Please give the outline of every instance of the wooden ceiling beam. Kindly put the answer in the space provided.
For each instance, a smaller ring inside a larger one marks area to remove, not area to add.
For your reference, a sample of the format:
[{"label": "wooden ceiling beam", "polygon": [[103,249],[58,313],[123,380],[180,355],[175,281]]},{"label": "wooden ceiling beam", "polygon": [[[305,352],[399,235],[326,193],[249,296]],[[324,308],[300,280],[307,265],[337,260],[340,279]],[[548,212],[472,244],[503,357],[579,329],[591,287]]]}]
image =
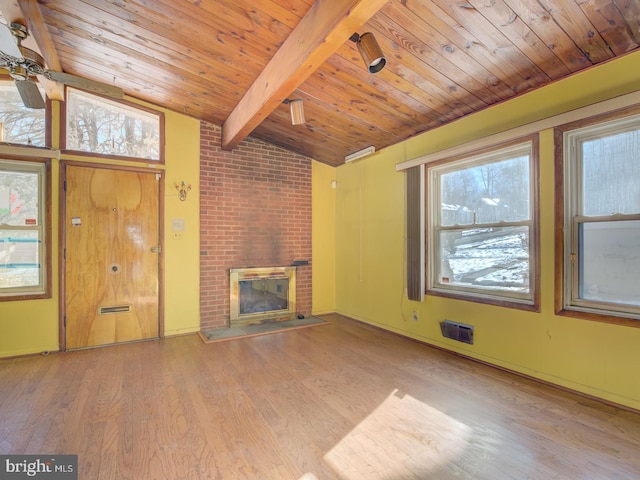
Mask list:
[{"label": "wooden ceiling beam", "polygon": [[[13,22],[20,23],[28,27],[29,36],[22,42],[24,46],[33,50],[42,55],[48,68],[57,71],[61,71],[60,61],[58,57],[52,40],[36,0],[0,0],[0,12],[9,25]],[[64,89],[63,85],[40,76],[38,79],[45,91],[48,98],[55,100],[64,100]]]},{"label": "wooden ceiling beam", "polygon": [[[248,135],[327,59],[356,32],[370,19],[388,0],[317,0],[302,19],[251,86],[223,124],[222,129],[222,149],[232,150]],[[363,75],[368,75],[367,71],[363,66]]]}]

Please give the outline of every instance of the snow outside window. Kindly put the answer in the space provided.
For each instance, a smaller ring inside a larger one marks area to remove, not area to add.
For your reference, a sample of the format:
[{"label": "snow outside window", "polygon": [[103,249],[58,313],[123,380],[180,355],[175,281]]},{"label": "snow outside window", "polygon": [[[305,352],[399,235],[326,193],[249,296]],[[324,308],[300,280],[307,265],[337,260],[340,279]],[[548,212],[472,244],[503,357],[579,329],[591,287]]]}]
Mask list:
[{"label": "snow outside window", "polygon": [[534,170],[534,145],[532,140],[519,144],[496,148],[480,154],[430,167],[428,171],[428,205],[429,211],[428,238],[429,266],[428,289],[430,293],[466,297],[473,300],[495,303],[509,302],[522,305],[534,305],[535,271],[534,193],[536,189]]},{"label": "snow outside window", "polygon": [[640,114],[563,132],[563,154],[565,205],[565,252],[564,305],[565,309],[640,319],[640,181]]}]

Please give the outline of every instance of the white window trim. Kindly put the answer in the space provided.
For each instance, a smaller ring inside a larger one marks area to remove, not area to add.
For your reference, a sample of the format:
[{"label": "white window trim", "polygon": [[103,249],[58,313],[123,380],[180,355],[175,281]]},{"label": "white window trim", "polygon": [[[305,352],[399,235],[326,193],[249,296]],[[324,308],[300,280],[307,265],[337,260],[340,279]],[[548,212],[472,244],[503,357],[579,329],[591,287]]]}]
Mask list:
[{"label": "white window trim", "polygon": [[630,105],[640,104],[640,91],[637,91],[592,104],[572,110],[490,135],[481,137],[462,144],[446,148],[411,159],[396,164],[396,171],[401,171],[419,165],[438,161],[445,158],[470,154],[472,152],[505,142],[515,138],[523,137],[586,118],[611,112],[620,109],[626,108]]}]

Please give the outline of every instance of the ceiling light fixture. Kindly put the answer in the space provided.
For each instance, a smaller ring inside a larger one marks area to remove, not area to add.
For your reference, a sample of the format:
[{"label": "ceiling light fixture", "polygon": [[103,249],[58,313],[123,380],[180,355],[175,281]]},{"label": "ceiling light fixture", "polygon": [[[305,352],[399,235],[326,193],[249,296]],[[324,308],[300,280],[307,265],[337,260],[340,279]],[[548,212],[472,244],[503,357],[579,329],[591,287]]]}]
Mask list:
[{"label": "ceiling light fixture", "polygon": [[355,42],[360,53],[366,65],[369,72],[374,74],[379,72],[386,66],[386,59],[372,32],[368,32],[361,35],[354,33],[350,38],[351,41]]},{"label": "ceiling light fixture", "polygon": [[305,122],[303,99],[285,99],[283,103],[288,104],[290,108],[291,120],[292,125],[298,125],[306,123]]},{"label": "ceiling light fixture", "polygon": [[348,163],[356,160],[371,154],[375,153],[375,147],[373,146],[369,146],[365,148],[345,156],[345,163]]}]

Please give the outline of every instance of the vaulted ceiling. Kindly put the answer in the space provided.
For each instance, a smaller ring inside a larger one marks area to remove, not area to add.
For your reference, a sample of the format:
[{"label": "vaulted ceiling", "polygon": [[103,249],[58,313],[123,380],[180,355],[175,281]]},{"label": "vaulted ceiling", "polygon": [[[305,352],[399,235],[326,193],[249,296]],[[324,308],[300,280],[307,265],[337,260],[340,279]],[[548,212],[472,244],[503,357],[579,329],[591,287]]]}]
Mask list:
[{"label": "vaulted ceiling", "polygon": [[[233,149],[247,134],[331,165],[342,165],[345,156],[372,144],[378,150],[636,49],[640,44],[640,2],[634,0],[261,0],[0,0],[0,10],[7,21],[25,21],[49,68],[122,87],[126,94],[223,127],[223,148]],[[387,59],[386,68],[376,74],[368,73],[351,34],[373,32]],[[285,99],[303,99],[306,123],[293,126]],[[52,98],[60,94],[59,84],[47,89]]]}]

